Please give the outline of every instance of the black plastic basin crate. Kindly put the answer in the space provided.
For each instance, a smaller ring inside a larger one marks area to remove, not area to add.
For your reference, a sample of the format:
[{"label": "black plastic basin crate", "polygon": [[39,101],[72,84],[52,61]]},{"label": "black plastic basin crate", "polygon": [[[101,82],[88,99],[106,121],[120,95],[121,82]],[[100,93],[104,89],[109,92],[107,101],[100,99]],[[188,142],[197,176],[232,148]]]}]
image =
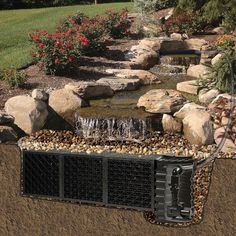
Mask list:
[{"label": "black plastic basin crate", "polygon": [[191,186],[194,169],[194,162],[189,158],[180,158],[160,156],[149,156],[106,154],[78,154],[55,152],[22,151],[22,161],[21,192],[23,196],[51,199],[83,203],[87,203],[104,206],[139,210],[140,211],[149,211],[154,213],[157,221],[166,222],[179,222],[191,220],[192,214],[192,190]]}]

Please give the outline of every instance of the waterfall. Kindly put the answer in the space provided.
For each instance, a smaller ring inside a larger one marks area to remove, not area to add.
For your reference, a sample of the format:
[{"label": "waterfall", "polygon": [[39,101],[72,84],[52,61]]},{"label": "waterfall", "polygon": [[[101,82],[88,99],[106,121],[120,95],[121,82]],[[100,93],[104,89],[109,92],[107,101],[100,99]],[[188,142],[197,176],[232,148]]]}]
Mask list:
[{"label": "waterfall", "polygon": [[95,139],[101,139],[99,138],[110,140],[143,140],[147,136],[150,126],[150,122],[148,119],[130,118],[100,118],[84,117],[78,116],[76,123],[76,133],[83,136],[86,139],[94,138]]}]

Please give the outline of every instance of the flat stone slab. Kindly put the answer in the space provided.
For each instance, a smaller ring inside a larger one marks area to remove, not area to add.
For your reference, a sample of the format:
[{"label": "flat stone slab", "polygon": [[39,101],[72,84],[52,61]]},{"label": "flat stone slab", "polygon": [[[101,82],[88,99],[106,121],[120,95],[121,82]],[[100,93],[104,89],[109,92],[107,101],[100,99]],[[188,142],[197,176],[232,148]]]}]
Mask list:
[{"label": "flat stone slab", "polygon": [[114,77],[105,77],[107,78],[102,78],[97,81],[98,84],[109,85],[115,92],[120,91],[128,91],[137,90],[141,85],[140,79],[134,78],[131,79]]},{"label": "flat stone slab", "polygon": [[157,76],[152,73],[148,71],[142,70],[141,70],[123,69],[107,69],[106,72],[107,73],[111,75],[113,75],[120,78],[127,79],[140,79],[140,82],[144,85],[154,84],[161,83]]},{"label": "flat stone slab", "polygon": [[199,86],[197,86],[197,80],[190,80],[192,81],[187,81],[181,82],[177,84],[177,90],[183,92],[191,94],[197,95],[199,91]]},{"label": "flat stone slab", "polygon": [[73,82],[66,85],[65,84],[65,89],[67,89],[73,91],[83,98],[86,99],[90,99],[106,97],[110,97],[114,95],[114,93],[111,87],[108,85],[98,83],[95,81],[81,81],[77,82]]}]

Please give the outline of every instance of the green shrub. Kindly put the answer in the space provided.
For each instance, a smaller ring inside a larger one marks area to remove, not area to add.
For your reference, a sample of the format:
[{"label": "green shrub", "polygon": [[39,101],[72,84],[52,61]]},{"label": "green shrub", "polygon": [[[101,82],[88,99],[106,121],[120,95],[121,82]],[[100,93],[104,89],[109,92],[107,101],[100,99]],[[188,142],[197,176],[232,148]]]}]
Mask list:
[{"label": "green shrub", "polygon": [[178,0],[177,6],[175,10],[175,14],[181,14],[182,11],[191,10],[195,12],[209,24],[212,24],[212,26],[219,25],[217,24],[223,23],[223,25],[228,32],[234,30],[236,23],[236,1],[232,0],[182,0]]},{"label": "green shrub", "polygon": [[176,6],[177,2],[177,0],[159,0],[157,1],[156,2],[155,9],[158,10],[164,9],[167,8]]},{"label": "green shrub", "polygon": [[18,71],[17,70],[13,68],[8,68],[10,69],[3,69],[0,73],[0,79],[7,82],[8,83],[10,87],[14,87],[16,88],[20,87],[26,82],[27,78],[26,74],[22,72]]},{"label": "green shrub", "polygon": [[73,32],[74,31],[70,29],[64,33],[56,32],[49,34],[42,30],[38,30],[31,34],[30,33],[30,38],[35,44],[36,48],[36,52],[33,52],[33,57],[39,62],[39,66],[44,69],[46,73],[51,74],[63,74],[75,71],[78,66],[78,64],[83,46],[87,46],[89,43],[88,39],[77,31]]},{"label": "green shrub", "polygon": [[107,10],[106,12],[106,16],[104,20],[104,25],[108,34],[109,35],[114,38],[122,38],[128,35],[129,34],[129,30],[131,26],[131,22],[128,17],[128,11],[125,9],[120,12],[114,12],[111,10]]}]

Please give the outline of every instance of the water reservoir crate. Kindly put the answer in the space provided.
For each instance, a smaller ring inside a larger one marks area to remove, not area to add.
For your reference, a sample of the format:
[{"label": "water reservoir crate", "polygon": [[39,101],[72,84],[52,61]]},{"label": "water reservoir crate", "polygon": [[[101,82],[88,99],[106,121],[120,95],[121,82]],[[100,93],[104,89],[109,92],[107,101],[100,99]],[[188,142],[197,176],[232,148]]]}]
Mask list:
[{"label": "water reservoir crate", "polygon": [[120,154],[82,154],[54,152],[22,151],[21,192],[23,196],[53,200],[68,201],[76,203],[83,203],[109,207],[112,207],[152,212],[155,216],[157,221],[162,222],[181,222],[190,221],[192,217],[192,178],[194,171],[194,161],[189,158],[180,158],[161,156],[156,155],[150,156],[143,156]]}]

